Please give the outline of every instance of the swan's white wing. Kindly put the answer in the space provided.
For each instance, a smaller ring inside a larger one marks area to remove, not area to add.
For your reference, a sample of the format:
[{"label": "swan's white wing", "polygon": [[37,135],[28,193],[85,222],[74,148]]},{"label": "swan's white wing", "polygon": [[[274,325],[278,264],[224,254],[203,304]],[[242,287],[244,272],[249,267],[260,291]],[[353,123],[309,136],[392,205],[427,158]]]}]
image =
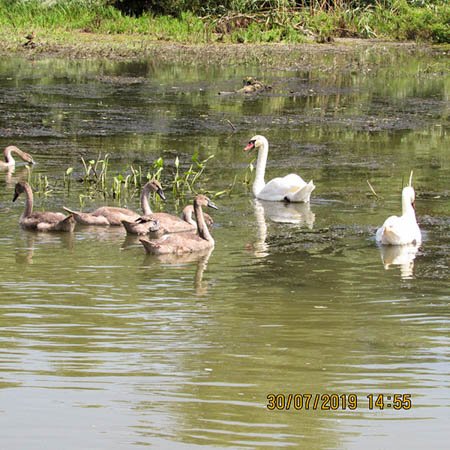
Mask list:
[{"label": "swan's white wing", "polygon": [[282,178],[285,184],[288,185],[292,187],[296,187],[299,189],[303,187],[307,184],[299,175],[295,174],[289,174]]},{"label": "swan's white wing", "polygon": [[[261,191],[257,194],[257,198],[270,201],[283,201],[286,197],[291,201],[306,201],[304,200],[290,200],[296,193],[308,185],[301,177],[295,174],[290,174],[284,177],[278,177],[271,180],[267,183]],[[311,191],[316,187],[313,184]]]},{"label": "swan's white wing", "polygon": [[273,201],[282,201],[286,195],[289,190],[290,186],[284,182],[284,178],[278,177],[269,181],[257,194],[257,198],[264,200]]},{"label": "swan's white wing", "polygon": [[385,221],[381,227],[377,230],[376,235],[376,241],[382,244],[387,245],[396,245],[392,240],[397,240],[393,231],[398,228],[397,222],[401,219],[397,216],[389,216]]},{"label": "swan's white wing", "polygon": [[312,192],[315,188],[315,186],[312,180],[310,182],[306,184],[295,192],[291,194],[286,195],[287,200],[291,202],[302,202],[306,203],[310,201],[310,196]]},{"label": "swan's white wing", "polygon": [[376,237],[377,242],[386,245],[404,245],[414,243],[420,246],[421,240],[421,232],[414,218],[402,216],[401,217],[395,216],[391,216],[384,222],[383,226],[377,230]]}]

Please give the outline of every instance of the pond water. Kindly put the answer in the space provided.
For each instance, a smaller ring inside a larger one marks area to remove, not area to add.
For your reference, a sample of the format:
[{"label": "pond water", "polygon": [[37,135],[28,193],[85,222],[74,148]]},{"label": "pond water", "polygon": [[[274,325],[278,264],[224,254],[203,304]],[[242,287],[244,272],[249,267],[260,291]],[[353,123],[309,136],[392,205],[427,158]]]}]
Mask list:
[{"label": "pond water", "polygon": [[[313,449],[446,448],[450,398],[449,367],[449,295],[448,272],[450,221],[449,95],[450,83],[446,54],[367,48],[354,53],[316,55],[316,64],[286,62],[285,66],[174,64],[152,61],[130,62],[3,58],[0,64],[0,146],[14,144],[33,155],[36,161],[30,176],[36,189],[47,177],[49,194],[35,196],[36,209],[60,210],[63,205],[78,208],[85,188],[75,180],[83,175],[82,160],[110,154],[110,174],[126,173],[130,164],[147,169],[160,155],[164,160],[163,182],[169,185],[176,155],[186,169],[195,150],[203,159],[213,154],[198,187],[215,193],[233,187],[231,194],[215,198],[214,225],[215,248],[210,255],[160,259],[146,255],[138,243],[127,240],[122,229],[77,228],[73,234],[37,234],[21,230],[18,223],[24,199],[11,203],[15,182],[30,175],[21,162],[13,172],[0,172],[0,264],[3,270],[0,282],[0,447],[7,449],[80,449],[113,449],[150,447],[161,449],[290,447]],[[310,205],[257,202],[244,182],[251,156],[241,151],[254,134],[265,134],[270,143],[267,179],[294,171],[317,184]],[[383,253],[374,241],[375,230],[390,215],[400,213],[400,192],[412,169],[417,196],[416,209],[424,240],[420,250],[404,255]],[[271,84],[272,89],[255,96],[221,95],[217,92],[238,89],[247,74]],[[322,399],[314,406],[316,394],[339,394],[337,408],[321,409]],[[100,197],[83,200],[86,211],[104,203],[120,204]],[[164,209],[175,213],[177,205],[169,188]],[[369,403],[369,395],[384,394],[384,409]],[[137,195],[122,198],[121,204],[139,209]],[[393,410],[393,394],[400,394],[406,408]],[[66,168],[73,167],[71,189],[63,183]],[[269,410],[270,394],[285,394],[276,398],[280,409]],[[370,192],[368,179],[379,197]]]}]

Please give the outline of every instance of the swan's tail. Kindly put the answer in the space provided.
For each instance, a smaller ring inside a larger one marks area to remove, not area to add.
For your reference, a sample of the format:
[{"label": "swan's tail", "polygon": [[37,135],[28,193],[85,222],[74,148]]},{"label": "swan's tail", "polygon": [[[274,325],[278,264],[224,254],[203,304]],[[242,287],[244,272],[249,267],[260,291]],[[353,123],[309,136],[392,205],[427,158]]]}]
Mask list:
[{"label": "swan's tail", "polygon": [[145,239],[139,239],[139,240],[142,244],[143,245],[146,252],[146,253],[151,254],[155,254],[157,250],[160,246],[155,242]]},{"label": "swan's tail", "polygon": [[121,222],[128,234],[137,234],[135,231],[136,226],[136,222],[131,222],[127,220],[121,220]]},{"label": "swan's tail", "polygon": [[85,213],[77,211],[74,211],[68,208],[63,206],[63,209],[73,216],[74,220],[81,225],[93,225],[106,226],[110,225],[110,224],[107,218],[101,215],[97,216],[90,213]]},{"label": "swan's tail", "polygon": [[310,196],[313,191],[315,188],[315,186],[312,180],[310,182],[297,191],[291,194],[289,194],[285,197],[287,201],[294,202],[302,202],[306,203],[310,201]]},{"label": "swan's tail", "polygon": [[69,214],[65,219],[58,223],[54,230],[56,230],[60,231],[73,232],[76,224],[76,222],[73,215]]},{"label": "swan's tail", "polygon": [[120,221],[126,230],[128,234],[141,235],[145,235],[152,232],[157,232],[160,228],[160,221],[154,218],[148,218],[140,217],[134,221],[122,220]]},{"label": "swan's tail", "polygon": [[64,206],[63,205],[63,209],[69,213],[69,214],[73,214],[74,215],[79,214],[79,212],[74,211]]},{"label": "swan's tail", "polygon": [[80,213],[82,212],[72,210],[64,206],[63,205],[63,209],[69,213],[74,219],[76,222],[82,224],[82,225],[87,224],[83,218],[83,213]]},{"label": "swan's tail", "polygon": [[63,205],[63,209],[69,213],[73,217],[75,221],[81,224],[84,224],[84,222],[82,219],[82,215],[83,213],[76,211],[70,209],[64,206]]}]

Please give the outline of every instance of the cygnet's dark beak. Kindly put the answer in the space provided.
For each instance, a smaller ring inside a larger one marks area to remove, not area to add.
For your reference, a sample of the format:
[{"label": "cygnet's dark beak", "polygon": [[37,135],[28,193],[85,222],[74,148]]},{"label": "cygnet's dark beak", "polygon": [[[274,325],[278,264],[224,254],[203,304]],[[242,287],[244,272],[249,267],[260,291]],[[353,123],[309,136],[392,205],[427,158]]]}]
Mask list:
[{"label": "cygnet's dark beak", "polygon": [[19,196],[19,193],[17,192],[15,192],[13,198],[13,200],[11,201],[15,202]]},{"label": "cygnet's dark beak", "polygon": [[212,201],[208,199],[208,201],[207,206],[214,209],[218,210],[218,207],[212,202],[210,202]]},{"label": "cygnet's dark beak", "polygon": [[160,198],[164,201],[166,201],[166,198],[164,193],[162,189],[160,188],[156,191]]},{"label": "cygnet's dark beak", "polygon": [[152,223],[149,229],[150,232],[154,232],[158,231],[160,227],[160,223],[159,220],[155,219],[151,221],[153,222]]}]

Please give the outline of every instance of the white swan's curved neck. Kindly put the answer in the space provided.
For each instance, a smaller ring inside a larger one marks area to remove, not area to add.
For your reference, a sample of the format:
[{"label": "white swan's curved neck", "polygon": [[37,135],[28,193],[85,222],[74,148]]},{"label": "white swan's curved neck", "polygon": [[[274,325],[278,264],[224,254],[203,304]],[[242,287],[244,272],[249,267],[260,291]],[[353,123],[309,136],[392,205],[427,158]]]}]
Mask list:
[{"label": "white swan's curved neck", "polygon": [[259,147],[256,168],[255,179],[253,185],[253,192],[255,196],[264,188],[265,184],[265,178],[264,180],[266,166],[267,162],[268,152],[268,143],[267,139],[262,139],[262,145]]},{"label": "white swan's curved neck", "polygon": [[415,219],[415,210],[408,195],[402,195],[402,215],[405,216],[414,217]]},{"label": "white swan's curved neck", "polygon": [[149,201],[150,188],[149,185],[145,185],[142,190],[140,199],[141,203],[141,207],[143,212],[143,215],[150,215],[153,213],[152,212]]}]

